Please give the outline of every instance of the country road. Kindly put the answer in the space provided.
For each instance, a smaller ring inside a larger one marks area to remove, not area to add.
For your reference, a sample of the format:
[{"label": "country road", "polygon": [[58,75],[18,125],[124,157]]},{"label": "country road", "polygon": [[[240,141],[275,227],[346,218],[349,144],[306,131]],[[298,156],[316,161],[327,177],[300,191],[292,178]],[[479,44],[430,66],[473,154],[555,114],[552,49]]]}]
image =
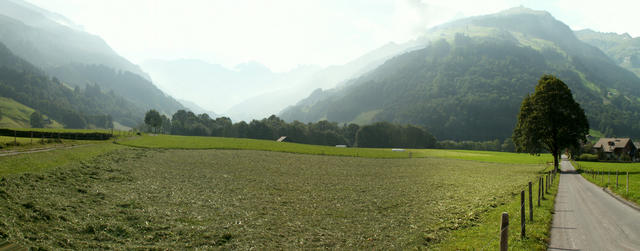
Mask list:
[{"label": "country road", "polygon": [[548,250],[640,250],[640,212],[622,203],[605,192],[600,188],[585,180],[580,174],[576,173],[574,168],[568,160],[563,157],[561,164],[561,171],[559,189],[556,199],[555,210],[551,232],[551,242]]}]

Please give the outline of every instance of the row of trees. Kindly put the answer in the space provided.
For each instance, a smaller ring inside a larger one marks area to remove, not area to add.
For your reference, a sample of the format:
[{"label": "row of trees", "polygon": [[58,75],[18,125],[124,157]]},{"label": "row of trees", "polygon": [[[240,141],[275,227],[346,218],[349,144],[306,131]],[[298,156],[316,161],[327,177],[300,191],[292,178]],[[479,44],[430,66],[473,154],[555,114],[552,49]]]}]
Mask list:
[{"label": "row of trees", "polygon": [[503,141],[497,139],[490,141],[458,141],[446,140],[438,142],[438,148],[449,149],[474,150],[485,151],[490,151],[515,152],[515,146],[513,140],[510,138],[508,138]]},{"label": "row of trees", "polygon": [[288,123],[274,115],[261,120],[253,120],[249,123],[242,121],[234,123],[227,117],[212,118],[206,114],[197,115],[189,111],[179,110],[170,119],[155,110],[151,110],[146,113],[145,122],[150,132],[161,133],[166,133],[178,135],[231,137],[275,140],[282,136],[287,136],[286,141],[300,143],[320,145],[343,145],[367,147],[396,147],[419,148],[436,147],[436,140],[432,135],[422,128],[410,125],[400,125],[382,122],[362,127],[356,124],[340,124],[324,120],[314,123],[304,123],[297,121]]}]

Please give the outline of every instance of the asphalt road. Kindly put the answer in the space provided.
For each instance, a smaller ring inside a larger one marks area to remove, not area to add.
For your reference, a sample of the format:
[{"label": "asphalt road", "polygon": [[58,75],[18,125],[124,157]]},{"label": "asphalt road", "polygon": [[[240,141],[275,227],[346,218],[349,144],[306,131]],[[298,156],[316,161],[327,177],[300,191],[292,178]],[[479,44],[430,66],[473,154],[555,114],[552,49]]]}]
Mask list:
[{"label": "asphalt road", "polygon": [[600,187],[595,186],[576,173],[570,162],[563,158],[561,165],[562,172],[560,178],[559,191],[556,198],[555,211],[551,232],[551,242],[548,250],[640,250],[640,212],[624,204],[603,191]]}]

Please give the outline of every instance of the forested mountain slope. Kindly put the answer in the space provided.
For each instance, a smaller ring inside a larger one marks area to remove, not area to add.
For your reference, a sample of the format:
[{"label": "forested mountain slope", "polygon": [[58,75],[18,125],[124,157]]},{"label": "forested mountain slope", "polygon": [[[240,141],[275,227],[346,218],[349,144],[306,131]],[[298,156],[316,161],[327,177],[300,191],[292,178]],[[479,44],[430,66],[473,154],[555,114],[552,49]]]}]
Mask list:
[{"label": "forested mountain slope", "polygon": [[576,36],[583,41],[600,49],[615,61],[619,65],[633,72],[640,77],[640,37],[636,37],[634,38],[627,34],[606,33],[598,32],[586,29],[586,30],[575,31]]},{"label": "forested mountain slope", "polygon": [[468,140],[480,140],[503,139],[510,136],[515,123],[520,104],[525,95],[532,92],[539,78],[544,74],[554,74],[564,81],[572,90],[576,99],[586,111],[592,128],[620,136],[640,136],[640,100],[640,79],[632,73],[620,67],[600,50],[577,39],[570,28],[547,13],[521,8],[515,8],[497,14],[464,19],[433,28],[425,36],[425,40],[431,41],[425,48],[400,55],[389,60],[375,70],[351,82],[345,87],[324,91],[318,90],[306,99],[282,112],[281,117],[286,120],[314,121],[324,119],[342,122],[358,121],[362,122],[385,121],[422,125],[439,139]]},{"label": "forested mountain slope", "polygon": [[47,11],[20,0],[6,0],[0,2],[0,41],[12,52],[46,73],[74,87],[82,87],[95,84],[106,92],[112,91],[115,95],[123,97],[129,102],[135,104],[137,109],[146,109],[153,108],[165,113],[170,114],[184,107],[176,100],[166,95],[150,82],[149,77],[138,67],[116,53],[102,38],[88,33],[74,25],[64,17]]},{"label": "forested mountain slope", "polygon": [[37,68],[26,61],[14,55],[7,47],[0,43],[0,96],[12,99],[37,111],[61,123],[67,128],[85,128],[89,127],[110,128],[113,120],[120,121],[124,124],[132,126],[137,124],[144,115],[144,110],[139,108],[128,101],[111,92],[103,93],[98,85],[89,85],[85,88],[76,87],[72,89],[56,78],[50,78]]}]

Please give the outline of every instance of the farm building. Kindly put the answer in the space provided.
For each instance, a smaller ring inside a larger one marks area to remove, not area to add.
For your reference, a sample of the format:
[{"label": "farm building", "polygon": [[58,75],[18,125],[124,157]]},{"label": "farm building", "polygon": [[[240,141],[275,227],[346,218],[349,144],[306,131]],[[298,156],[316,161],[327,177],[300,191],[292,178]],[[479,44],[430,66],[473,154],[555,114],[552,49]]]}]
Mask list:
[{"label": "farm building", "polygon": [[600,159],[609,160],[630,160],[636,161],[637,152],[637,148],[630,138],[600,138],[593,146],[594,153],[598,155]]}]

